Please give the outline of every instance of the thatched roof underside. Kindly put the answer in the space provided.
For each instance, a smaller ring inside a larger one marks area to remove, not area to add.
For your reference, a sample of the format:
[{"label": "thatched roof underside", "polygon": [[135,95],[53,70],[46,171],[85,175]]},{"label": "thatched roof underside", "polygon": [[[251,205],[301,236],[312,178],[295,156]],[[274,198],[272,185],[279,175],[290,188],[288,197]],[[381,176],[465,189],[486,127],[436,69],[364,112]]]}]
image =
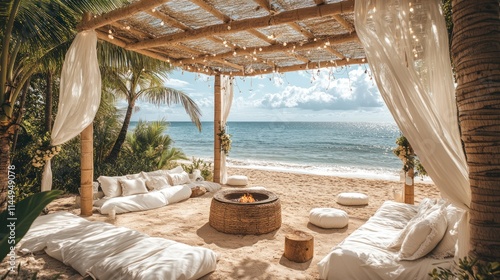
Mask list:
[{"label": "thatched roof underside", "polygon": [[90,20],[80,23],[79,30],[96,29],[99,38],[117,45],[170,63],[187,71],[197,72],[213,75],[220,74],[238,76],[247,76],[300,70],[365,63],[365,54],[354,30],[354,1],[324,0],[162,0],[140,0],[106,14],[96,16]]}]

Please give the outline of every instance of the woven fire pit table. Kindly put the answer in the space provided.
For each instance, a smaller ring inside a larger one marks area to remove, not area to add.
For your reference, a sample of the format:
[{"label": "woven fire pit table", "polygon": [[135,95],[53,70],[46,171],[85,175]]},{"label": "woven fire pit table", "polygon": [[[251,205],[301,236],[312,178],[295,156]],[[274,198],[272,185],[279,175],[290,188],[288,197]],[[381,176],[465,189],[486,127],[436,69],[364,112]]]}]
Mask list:
[{"label": "woven fire pit table", "polygon": [[[263,190],[250,190],[240,189],[238,190],[226,190],[217,192],[214,196],[211,203],[209,221],[210,226],[221,232],[232,234],[240,234],[245,235],[250,234],[257,235],[271,232],[280,228],[281,224],[281,206],[279,198],[271,192]],[[255,199],[255,202],[243,203],[239,202],[240,197],[249,194]]]}]

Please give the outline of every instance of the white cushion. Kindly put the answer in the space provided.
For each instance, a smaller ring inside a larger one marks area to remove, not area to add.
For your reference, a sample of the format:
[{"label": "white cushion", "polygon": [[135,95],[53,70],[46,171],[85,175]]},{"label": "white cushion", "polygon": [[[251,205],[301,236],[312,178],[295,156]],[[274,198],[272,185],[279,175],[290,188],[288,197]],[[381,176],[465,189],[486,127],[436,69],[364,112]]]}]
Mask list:
[{"label": "white cushion", "polygon": [[121,185],[122,189],[122,195],[124,196],[128,196],[136,194],[141,194],[146,193],[148,192],[144,179],[139,178],[137,179],[120,179],[119,181]]},{"label": "white cushion", "polygon": [[170,185],[166,177],[154,176],[152,176],[145,180],[146,187],[151,191],[154,190],[158,190],[163,188],[166,187],[170,186]]},{"label": "white cushion", "polygon": [[342,228],[348,225],[349,218],[347,213],[343,210],[332,208],[315,208],[310,211],[309,218],[310,223],[322,228]]},{"label": "white cushion", "polygon": [[439,208],[431,212],[424,218],[412,226],[404,240],[399,253],[399,259],[404,260],[416,260],[426,255],[433,250],[443,237],[446,231],[447,227],[445,204],[440,206]]},{"label": "white cushion", "polygon": [[437,204],[437,199],[424,198],[419,204],[417,209],[417,213],[410,219],[406,225],[398,234],[394,239],[389,245],[388,247],[394,249],[400,249],[402,244],[408,233],[410,231],[414,224],[418,223],[422,219],[426,217],[430,212],[437,210],[441,206]]},{"label": "white cushion", "polygon": [[366,205],[369,203],[369,199],[368,195],[360,193],[340,193],[337,197],[337,203],[343,205],[351,206],[362,205]]},{"label": "white cushion", "polygon": [[447,229],[442,239],[436,247],[432,252],[432,257],[437,259],[441,259],[449,257],[453,257],[455,254],[456,246],[458,238],[458,228],[459,222],[463,216],[464,211],[451,204],[449,204],[446,208]]},{"label": "white cushion", "polygon": [[168,188],[164,188],[159,191],[160,192],[164,195],[167,201],[167,204],[172,204],[190,198],[192,191],[190,186],[186,185],[176,185],[178,186],[173,186]]},{"label": "white cushion", "polygon": [[167,178],[169,178],[169,182],[172,186],[186,184],[191,182],[190,178],[188,173],[184,171],[180,172],[182,173],[175,173],[169,174],[168,173]]},{"label": "white cushion", "polygon": [[139,172],[141,173],[132,174],[128,174],[126,175],[127,179],[131,179],[144,178],[143,172]]},{"label": "white cushion", "polygon": [[97,180],[100,184],[102,190],[106,197],[116,197],[121,196],[122,192],[120,183],[119,182],[120,179],[127,179],[126,176],[116,176],[112,177],[108,176],[101,176],[97,178]]},{"label": "white cushion", "polygon": [[227,185],[236,186],[245,186],[248,184],[248,180],[247,176],[241,175],[232,175],[227,178],[227,182],[226,183]]},{"label": "white cushion", "polygon": [[174,168],[166,171],[168,172],[166,173],[172,174],[176,174],[184,172],[184,168],[183,170],[182,166],[178,166]]}]

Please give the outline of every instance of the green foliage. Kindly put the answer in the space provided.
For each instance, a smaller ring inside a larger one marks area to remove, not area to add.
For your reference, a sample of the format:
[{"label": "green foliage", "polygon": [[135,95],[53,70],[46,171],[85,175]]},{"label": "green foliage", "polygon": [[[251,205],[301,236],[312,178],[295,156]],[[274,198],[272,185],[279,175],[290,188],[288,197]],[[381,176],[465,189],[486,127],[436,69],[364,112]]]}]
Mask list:
[{"label": "green foliage", "polygon": [[173,165],[173,161],[181,159],[187,159],[184,153],[179,149],[172,147],[173,141],[169,136],[164,134],[164,132],[167,128],[167,123],[164,121],[158,121],[149,123],[141,121],[139,121],[135,129],[132,133],[127,135],[127,139],[120,157],[126,157],[128,162],[133,162],[137,172],[155,170],[169,167]]},{"label": "green foliage", "polygon": [[478,259],[465,257],[465,258],[459,260],[458,268],[456,263],[454,269],[448,269],[440,267],[434,269],[429,275],[433,280],[467,280],[471,279],[478,280],[491,280],[500,279],[500,262],[480,262]]},{"label": "green foliage", "polygon": [[203,162],[205,161],[200,158],[196,159],[194,156],[192,159],[192,163],[188,165],[189,164],[181,164],[182,167],[187,173],[192,174],[194,170],[199,170],[201,171],[201,175],[204,179],[206,181],[212,181],[213,179],[213,173],[211,163]]},{"label": "green foliage", "polygon": [[[34,221],[45,207],[48,204],[59,196],[62,192],[58,190],[53,190],[55,191],[42,192],[32,195],[14,204],[14,208],[10,207],[1,213],[0,214],[0,221],[5,225],[10,225],[13,223],[13,228],[6,226],[0,227],[0,260],[2,260],[8,255],[11,250],[21,239],[27,232]],[[14,217],[16,218],[15,222],[8,219]],[[12,230],[15,232],[13,235]]]}]

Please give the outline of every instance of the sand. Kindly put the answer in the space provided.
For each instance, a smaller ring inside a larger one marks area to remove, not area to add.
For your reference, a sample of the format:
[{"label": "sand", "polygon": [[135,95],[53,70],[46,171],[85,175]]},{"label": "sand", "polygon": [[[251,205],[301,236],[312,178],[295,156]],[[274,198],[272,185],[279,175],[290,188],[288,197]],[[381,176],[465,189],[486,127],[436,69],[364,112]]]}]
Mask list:
[{"label": "sand", "polygon": [[[319,279],[317,263],[335,246],[372,216],[384,201],[393,199],[393,188],[400,189],[402,183],[395,181],[389,181],[302,174],[239,168],[230,168],[228,174],[241,174],[249,177],[249,186],[263,186],[268,190],[275,193],[281,200],[282,212],[282,225],[280,229],[272,233],[260,235],[233,235],[221,233],[212,228],[208,223],[210,204],[213,194],[210,193],[175,204],[156,209],[140,212],[120,214],[113,220],[94,211],[94,215],[87,219],[103,221],[141,231],[152,236],[161,237],[196,246],[202,246],[214,250],[219,256],[216,270],[201,279]],[[18,261],[26,272],[38,271],[39,279],[52,279],[54,275],[59,274],[59,279],[85,279],[75,271],[42,252],[20,257]],[[312,234],[314,238],[314,258],[306,263],[294,263],[283,257],[285,234],[298,230]],[[340,229],[322,229],[308,223],[309,210],[316,207],[333,207],[346,211],[350,217],[348,227]],[[342,192],[361,192],[369,195],[370,203],[366,206],[343,206],[336,203],[336,195]],[[79,215],[79,210],[74,205],[74,195],[68,195],[55,201],[48,206],[50,212],[65,210]],[[439,197],[439,192],[433,184],[418,183],[418,178],[415,187],[415,204],[425,197]],[[0,265],[0,276],[5,273],[7,266],[5,259]]]}]

